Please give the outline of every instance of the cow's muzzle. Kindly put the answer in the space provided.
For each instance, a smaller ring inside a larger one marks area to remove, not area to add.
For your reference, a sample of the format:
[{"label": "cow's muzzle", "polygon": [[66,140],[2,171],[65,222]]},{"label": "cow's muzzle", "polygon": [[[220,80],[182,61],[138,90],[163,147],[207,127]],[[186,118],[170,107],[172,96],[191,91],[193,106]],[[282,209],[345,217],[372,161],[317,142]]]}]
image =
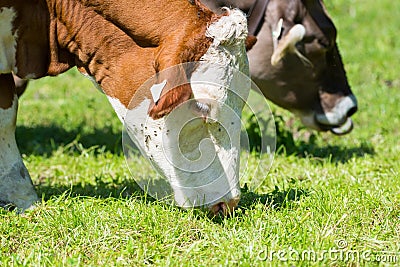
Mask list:
[{"label": "cow's muzzle", "polygon": [[321,125],[321,129],[329,130],[333,133],[337,135],[343,135],[349,133],[353,128],[353,122],[350,117],[358,110],[357,102],[356,98],[353,94],[348,96],[344,97],[328,112],[322,113],[318,113],[315,115],[315,119],[318,124]]},{"label": "cow's muzzle", "polygon": [[230,201],[223,202],[219,202],[211,206],[210,209],[211,214],[215,216],[227,216],[231,215],[233,211],[237,206],[239,202],[240,198],[241,197],[236,197],[229,200]]}]

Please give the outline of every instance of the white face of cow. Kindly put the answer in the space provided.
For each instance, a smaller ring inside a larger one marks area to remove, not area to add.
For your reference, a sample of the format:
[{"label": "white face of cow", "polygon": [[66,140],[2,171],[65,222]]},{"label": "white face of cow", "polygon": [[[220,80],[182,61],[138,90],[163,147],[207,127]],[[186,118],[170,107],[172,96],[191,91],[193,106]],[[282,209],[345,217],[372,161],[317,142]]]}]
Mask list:
[{"label": "white face of cow", "polygon": [[[168,182],[176,204],[182,207],[209,206],[222,202],[227,202],[237,204],[240,194],[239,181],[239,168],[241,113],[250,89],[250,80],[248,76],[248,63],[244,43],[247,32],[246,17],[239,11],[231,11],[229,15],[223,17],[208,28],[207,35],[215,40],[196,66],[190,78],[190,82],[193,92],[194,98],[180,105],[169,114],[161,119],[153,120],[147,114],[151,99],[142,96],[141,90],[148,90],[152,86],[153,96],[157,102],[157,93],[163,85],[154,86],[154,78],[144,85],[135,96],[125,117],[125,126],[130,137],[158,171]],[[187,63],[176,67],[182,70],[192,69],[194,63]],[[147,187],[149,193],[161,190]]]}]

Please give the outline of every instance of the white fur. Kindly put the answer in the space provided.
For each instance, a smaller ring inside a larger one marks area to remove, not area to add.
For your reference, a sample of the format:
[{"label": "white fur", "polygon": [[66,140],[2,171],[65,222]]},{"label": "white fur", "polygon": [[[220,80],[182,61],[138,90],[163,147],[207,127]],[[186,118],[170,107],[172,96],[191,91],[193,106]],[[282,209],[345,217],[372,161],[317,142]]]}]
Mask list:
[{"label": "white fur", "polygon": [[317,130],[322,130],[320,125],[335,127],[330,130],[337,134],[345,134],[351,131],[353,127],[353,123],[351,119],[347,115],[348,111],[352,108],[357,107],[357,102],[356,98],[352,95],[342,98],[330,112],[325,113],[317,114],[313,111],[305,112],[301,112],[294,110],[291,111],[298,116],[306,127]]},{"label": "white fur", "polygon": [[13,71],[17,74],[16,63],[16,41],[17,37],[15,32],[14,35],[12,31],[13,27],[13,22],[15,18],[16,14],[13,8],[4,8],[6,7],[0,9],[0,73],[9,73]]},{"label": "white fur", "polygon": [[230,15],[226,16],[222,16],[220,19],[209,26],[206,32],[206,36],[213,38],[213,44],[217,46],[221,45],[240,46],[239,40],[245,40],[247,36],[247,22],[246,18],[240,10],[235,9],[228,11]]},{"label": "white fur", "polygon": [[162,91],[164,88],[167,82],[167,80],[165,80],[159,84],[154,84],[150,89],[153,99],[154,103],[156,103],[160,98]]},{"label": "white fur", "polygon": [[119,99],[112,97],[111,97],[107,95],[107,97],[109,101],[117,115],[119,119],[123,124],[125,117],[125,116],[127,112],[127,108],[119,101]]},{"label": "white fur", "polygon": [[319,123],[327,125],[342,125],[347,119],[347,114],[350,109],[357,107],[357,101],[354,95],[350,95],[342,98],[340,100],[334,107],[330,112],[319,114],[316,115],[316,119]]},{"label": "white fur", "polygon": [[[150,98],[145,100],[133,109],[128,111],[125,121],[129,134],[136,144],[153,165],[169,182],[173,190],[176,204],[182,207],[207,206],[223,201],[227,201],[240,195],[239,183],[240,125],[241,111],[250,89],[250,81],[236,74],[233,70],[239,70],[248,75],[248,63],[244,46],[244,42],[247,32],[246,18],[239,10],[232,10],[229,15],[210,25],[206,35],[215,39],[203,57],[191,77],[191,84],[195,100],[191,100],[175,109],[167,116],[158,120],[148,119],[147,112],[150,102]],[[210,106],[209,120],[205,122],[193,107],[197,100]]]},{"label": "white fur", "polygon": [[0,201],[4,204],[6,203],[15,205],[22,210],[29,208],[32,204],[38,200],[32,184],[31,179],[24,165],[17,146],[15,138],[15,123],[17,111],[18,98],[15,96],[12,106],[7,109],[0,108]]},{"label": "white fur", "polygon": [[[194,112],[190,103],[184,104],[171,113],[168,117],[157,120],[153,120],[147,117],[147,110],[151,100],[146,100],[134,109],[129,111],[125,121],[130,137],[154,166],[169,182],[174,192],[175,203],[182,207],[188,207],[208,205],[221,201],[226,201],[239,196],[238,177],[239,157],[239,140],[240,124],[239,117],[232,118],[224,125],[213,123],[206,123]],[[219,127],[223,128],[223,134],[234,133],[226,136],[219,136]],[[226,109],[230,116],[234,112]],[[235,120],[235,125],[231,124],[232,119]]]}]

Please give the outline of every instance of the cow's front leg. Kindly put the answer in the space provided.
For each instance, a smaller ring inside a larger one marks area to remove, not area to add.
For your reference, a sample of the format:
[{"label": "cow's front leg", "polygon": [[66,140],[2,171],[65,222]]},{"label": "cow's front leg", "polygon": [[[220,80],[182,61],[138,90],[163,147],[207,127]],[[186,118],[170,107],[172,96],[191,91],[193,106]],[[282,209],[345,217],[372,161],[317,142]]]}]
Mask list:
[{"label": "cow's front leg", "polygon": [[18,99],[12,74],[0,74],[0,206],[7,209],[10,209],[15,207],[22,211],[28,208],[39,199],[38,198],[33,186],[30,176],[23,162],[18,149],[15,138],[16,120],[17,115]]}]

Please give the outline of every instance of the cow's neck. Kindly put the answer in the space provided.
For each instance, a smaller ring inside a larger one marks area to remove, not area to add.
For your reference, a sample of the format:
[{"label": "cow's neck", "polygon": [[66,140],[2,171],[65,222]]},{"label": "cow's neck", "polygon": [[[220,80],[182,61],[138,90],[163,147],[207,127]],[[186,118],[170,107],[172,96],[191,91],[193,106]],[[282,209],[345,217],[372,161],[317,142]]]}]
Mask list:
[{"label": "cow's neck", "polygon": [[78,0],[85,5],[90,7],[116,25],[132,38],[142,47],[158,47],[161,49],[156,53],[155,66],[157,71],[185,62],[196,61],[206,52],[211,42],[205,38],[206,27],[219,17],[209,10],[196,4],[192,4],[185,0],[163,0],[153,1],[131,0]]},{"label": "cow's neck", "polygon": [[[102,51],[108,45],[110,51],[121,54],[125,52],[125,47],[129,47],[128,39],[121,38],[122,34],[118,29],[95,13],[72,0],[63,1],[47,0],[49,6],[50,20],[50,48],[52,55],[52,61],[55,63],[67,63],[88,66],[96,62],[102,65]],[[74,55],[73,59],[67,56],[63,57],[66,52],[69,56]],[[121,48],[116,50],[117,40]]]},{"label": "cow's neck", "polygon": [[[49,74],[58,74],[60,63],[64,61],[60,56],[64,50],[73,55],[75,60],[73,64],[68,59],[66,64],[83,66],[86,70],[100,85],[107,95],[117,98],[124,106],[128,105],[135,91],[140,85],[157,72],[181,63],[191,61],[198,61],[211,45],[212,40],[204,35],[208,25],[218,17],[210,11],[199,11],[198,7],[182,0],[175,3],[164,3],[163,17],[152,13],[145,17],[142,11],[153,12],[160,3],[152,1],[156,6],[149,10],[142,6],[148,1],[140,1],[140,10],[135,10],[139,4],[130,3],[125,5],[121,2],[111,1],[83,1],[69,0],[63,1],[47,0],[50,12],[51,25],[50,40],[56,40],[51,46],[53,69],[50,65]],[[160,43],[158,47],[144,46],[135,39],[131,38],[118,26],[114,25],[118,19],[126,21],[125,27],[134,31],[139,31],[134,27],[142,28],[142,36],[147,35],[149,40],[154,36],[158,36]],[[95,12],[94,8],[101,8],[95,4],[101,2],[103,12]],[[121,12],[111,13],[118,5]],[[149,17],[156,17],[157,21],[148,22]],[[162,29],[166,24],[169,30]],[[169,16],[165,15],[166,11],[170,12]],[[182,3],[186,3],[181,10]],[[89,2],[92,6],[88,7]]]},{"label": "cow's neck", "polygon": [[[56,32],[50,42],[53,43],[51,50],[53,52],[59,50],[66,51],[74,58],[74,64],[84,68],[89,75],[93,77],[107,95],[117,99],[126,106],[127,106],[136,89],[148,78],[154,74],[154,68],[150,60],[153,56],[154,48],[143,48],[137,45],[133,40],[117,27],[92,10],[72,0],[70,1],[62,1],[62,4],[51,4],[49,9],[54,11],[51,20],[51,32]],[[62,58],[53,58],[56,68],[62,62]],[[140,69],[133,69],[133,66],[140,66]],[[134,62],[139,59],[142,62]],[[59,51],[56,57],[60,55]]]},{"label": "cow's neck", "polygon": [[108,20],[111,21],[140,44],[143,46],[157,46],[171,35],[171,33],[177,30],[181,32],[185,32],[193,29],[193,25],[199,28],[201,24],[206,24],[212,14],[209,12],[200,12],[198,7],[186,0],[160,0],[154,1],[132,0],[77,0],[86,6],[92,8]]}]

